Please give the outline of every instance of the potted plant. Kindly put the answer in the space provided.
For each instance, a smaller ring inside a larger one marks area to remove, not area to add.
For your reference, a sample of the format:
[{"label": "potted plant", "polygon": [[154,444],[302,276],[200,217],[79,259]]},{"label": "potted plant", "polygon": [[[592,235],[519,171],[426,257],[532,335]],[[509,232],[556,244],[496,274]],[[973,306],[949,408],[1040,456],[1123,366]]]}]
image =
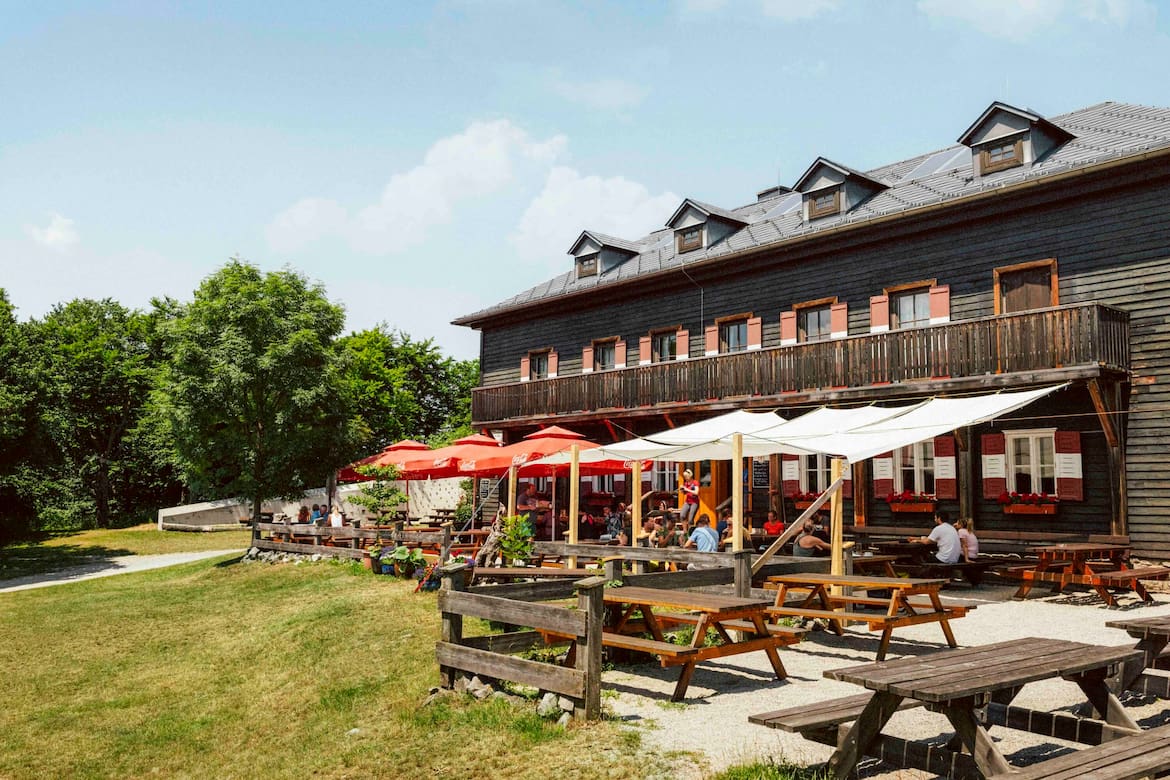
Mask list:
[{"label": "potted plant", "polygon": [[348,499],[351,504],[355,504],[362,507],[379,518],[396,509],[407,500],[407,496],[394,482],[400,478],[399,470],[392,466],[376,466],[368,464],[356,467],[355,471],[374,480],[365,482],[359,491]]},{"label": "potted plant", "polygon": [[934,513],[937,499],[934,495],[905,490],[900,493],[891,493],[886,496],[886,501],[890,508],[891,512],[900,513]]},{"label": "potted plant", "polygon": [[[792,496],[795,508],[801,511],[810,507],[814,501],[821,496],[821,492],[797,492]],[[822,508],[827,508],[827,504],[826,506]]]},{"label": "potted plant", "polygon": [[500,542],[500,546],[505,561],[514,565],[526,565],[532,554],[533,544],[533,529],[526,517],[522,515],[503,517]]},{"label": "potted plant", "polygon": [[404,546],[398,546],[390,553],[389,558],[396,575],[404,578],[411,577],[418,568],[425,566],[426,562],[421,550]]},{"label": "potted plant", "polygon": [[362,563],[365,568],[376,573],[380,573],[380,564],[377,568],[373,565],[376,562],[380,563],[382,547],[376,544],[363,551]]},{"label": "potted plant", "polygon": [[1006,514],[1055,515],[1059,499],[1055,496],[1051,496],[1046,493],[1030,493],[1008,492],[1001,493],[997,500]]}]

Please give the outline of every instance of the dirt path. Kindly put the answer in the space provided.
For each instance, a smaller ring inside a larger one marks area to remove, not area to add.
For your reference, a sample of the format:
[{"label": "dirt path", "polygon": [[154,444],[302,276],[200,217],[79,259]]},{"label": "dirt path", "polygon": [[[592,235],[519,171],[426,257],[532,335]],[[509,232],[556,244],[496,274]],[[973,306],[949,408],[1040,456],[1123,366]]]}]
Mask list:
[{"label": "dirt path", "polygon": [[144,555],[129,555],[102,559],[52,572],[48,572],[0,581],[0,593],[44,587],[102,577],[166,567],[234,553],[243,553],[245,549],[237,549]]}]

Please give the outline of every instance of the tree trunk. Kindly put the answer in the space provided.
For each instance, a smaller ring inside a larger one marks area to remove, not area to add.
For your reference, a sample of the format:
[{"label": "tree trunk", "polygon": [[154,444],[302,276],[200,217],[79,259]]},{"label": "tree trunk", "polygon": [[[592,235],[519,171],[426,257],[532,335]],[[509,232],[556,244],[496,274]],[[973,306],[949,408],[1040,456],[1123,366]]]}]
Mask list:
[{"label": "tree trunk", "polygon": [[109,528],[109,496],[110,492],[109,477],[109,462],[104,455],[98,457],[97,474],[96,509],[96,523],[99,528]]},{"label": "tree trunk", "polygon": [[252,515],[253,523],[259,523],[261,519],[262,499],[258,495],[253,498],[253,511]]},{"label": "tree trunk", "polygon": [[335,502],[335,498],[337,487],[337,474],[336,470],[330,470],[326,483],[327,503],[331,510]]}]

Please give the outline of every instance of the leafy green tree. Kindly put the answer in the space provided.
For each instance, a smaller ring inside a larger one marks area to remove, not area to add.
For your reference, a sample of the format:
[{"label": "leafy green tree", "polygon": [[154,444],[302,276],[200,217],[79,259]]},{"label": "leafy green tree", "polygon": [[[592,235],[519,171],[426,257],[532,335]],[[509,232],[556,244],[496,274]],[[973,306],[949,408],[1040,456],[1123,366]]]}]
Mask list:
[{"label": "leafy green tree", "polygon": [[36,408],[35,354],[27,338],[27,327],[16,320],[14,308],[9,301],[6,291],[0,288],[0,540],[21,536],[31,529],[35,515],[34,506],[29,488],[31,470],[29,466],[36,453]]},{"label": "leafy green tree", "polygon": [[327,299],[324,289],[289,269],[267,274],[235,258],[201,283],[190,304],[177,307],[174,317],[162,325],[169,360],[161,374],[155,400],[155,428],[170,444],[171,458],[197,497],[241,496],[251,498],[255,520],[265,499],[296,494],[307,487],[324,482],[328,474],[352,458],[364,432],[353,418],[342,378],[343,361],[333,345],[343,325],[343,309]]},{"label": "leafy green tree", "polygon": [[364,476],[371,477],[372,481],[364,482],[358,492],[349,497],[349,502],[361,506],[380,519],[398,507],[407,500],[407,494],[394,484],[400,477],[398,469],[393,466],[362,465],[357,467],[356,471]]},{"label": "leafy green tree", "polygon": [[405,438],[424,440],[436,447],[470,432],[470,394],[478,379],[478,361],[460,361],[444,356],[431,340],[415,341],[405,334],[380,325],[375,328],[350,334],[339,342],[339,348],[346,356],[346,379],[355,408],[372,435],[366,446],[371,451]]},{"label": "leafy green tree", "polygon": [[33,335],[40,348],[39,375],[44,396],[39,420],[53,447],[52,466],[42,475],[55,484],[42,484],[38,512],[48,524],[87,525],[83,516],[92,511],[98,527],[109,527],[114,514],[133,509],[139,494],[152,492],[137,489],[143,481],[153,481],[132,464],[138,459],[131,437],[149,396],[153,378],[153,367],[147,341],[147,320],[140,312],[132,311],[112,300],[79,299],[55,306],[43,320],[32,323]]}]

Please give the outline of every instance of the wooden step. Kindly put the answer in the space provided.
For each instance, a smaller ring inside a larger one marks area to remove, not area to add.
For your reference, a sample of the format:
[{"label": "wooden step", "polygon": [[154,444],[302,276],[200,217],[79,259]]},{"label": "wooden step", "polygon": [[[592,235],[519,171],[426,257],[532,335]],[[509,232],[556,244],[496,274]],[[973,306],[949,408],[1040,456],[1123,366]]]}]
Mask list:
[{"label": "wooden step", "polygon": [[[748,716],[749,723],[796,733],[826,728],[857,720],[873,694],[867,693],[827,700],[791,708]],[[899,709],[906,709],[922,706],[921,702],[907,699],[902,702]]]}]

